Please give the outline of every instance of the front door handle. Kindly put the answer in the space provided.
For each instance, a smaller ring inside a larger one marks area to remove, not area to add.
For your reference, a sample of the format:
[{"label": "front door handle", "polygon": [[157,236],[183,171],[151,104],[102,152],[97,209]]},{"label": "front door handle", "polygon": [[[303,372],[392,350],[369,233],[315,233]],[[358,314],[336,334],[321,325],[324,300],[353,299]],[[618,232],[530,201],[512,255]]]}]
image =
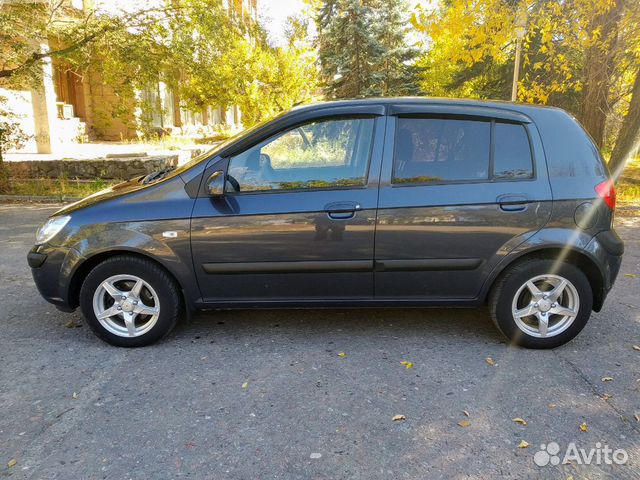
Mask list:
[{"label": "front door handle", "polygon": [[523,195],[505,194],[507,195],[502,195],[497,198],[501,210],[510,212],[521,211],[525,211],[529,202],[529,198]]},{"label": "front door handle", "polygon": [[352,218],[355,216],[355,212],[361,209],[361,205],[356,202],[333,202],[325,206],[325,210],[330,218],[335,219],[343,220]]}]

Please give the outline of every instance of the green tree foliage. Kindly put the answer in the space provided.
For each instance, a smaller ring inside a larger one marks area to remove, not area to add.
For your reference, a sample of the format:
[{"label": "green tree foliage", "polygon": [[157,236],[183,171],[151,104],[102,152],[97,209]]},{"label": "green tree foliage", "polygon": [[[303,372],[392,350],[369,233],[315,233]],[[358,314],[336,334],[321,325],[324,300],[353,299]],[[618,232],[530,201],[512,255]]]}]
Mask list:
[{"label": "green tree foliage", "polygon": [[411,45],[407,17],[408,6],[404,0],[390,0],[384,1],[368,0],[325,0],[318,9],[317,15],[318,45],[322,79],[326,95],[331,98],[354,98],[387,95],[401,95],[414,94],[419,92],[414,61],[418,53],[417,49]]},{"label": "green tree foliage", "polygon": [[[317,74],[315,52],[308,40],[307,25],[291,18],[289,24],[296,27],[289,32],[287,45],[280,47],[274,47],[268,44],[265,33],[258,27],[252,36],[236,35],[233,41],[223,48],[207,46],[214,54],[207,57],[204,69],[200,56],[194,61],[180,87],[181,94],[188,104],[193,106],[211,104],[226,106],[235,105],[239,106],[242,112],[244,125],[249,126],[269,118],[297,104],[309,101],[315,91]],[[202,32],[202,36],[210,38],[214,32]]]},{"label": "green tree foliage", "polygon": [[162,81],[176,92],[184,105],[195,110],[210,105],[226,106],[237,105],[242,108],[245,127],[309,99],[316,87],[316,59],[313,48],[304,37],[308,37],[305,22],[299,24],[296,33],[285,47],[271,47],[262,28],[251,19],[229,14],[228,7],[220,0],[168,0],[149,9],[143,5],[137,11],[116,15],[74,10],[62,0],[34,4],[18,3],[0,8],[0,37],[2,44],[0,63],[0,86],[37,85],[42,75],[42,60],[58,57],[79,73],[94,75],[111,88],[121,101],[107,116],[128,116],[141,102],[135,92]]},{"label": "green tree foliage", "polygon": [[418,78],[419,70],[415,63],[420,52],[410,39],[413,29],[408,20],[408,3],[404,0],[388,0],[381,2],[376,11],[377,15],[374,20],[375,32],[377,39],[383,50],[381,69],[381,88],[383,96],[416,95],[420,93]]}]

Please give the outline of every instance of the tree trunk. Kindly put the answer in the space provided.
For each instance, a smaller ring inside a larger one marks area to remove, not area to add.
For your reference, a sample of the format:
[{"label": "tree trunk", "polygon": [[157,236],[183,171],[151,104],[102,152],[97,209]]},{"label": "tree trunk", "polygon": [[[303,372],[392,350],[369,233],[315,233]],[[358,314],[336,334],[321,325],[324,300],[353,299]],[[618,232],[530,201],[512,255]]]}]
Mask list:
[{"label": "tree trunk", "polygon": [[629,109],[624,119],[623,124],[618,134],[612,154],[608,165],[611,172],[616,178],[620,175],[628,158],[640,144],[640,68],[636,73]]},{"label": "tree trunk", "polygon": [[601,34],[601,41],[587,50],[585,60],[585,78],[580,119],[581,123],[593,138],[599,148],[603,148],[606,119],[610,109],[608,99],[610,92],[610,81],[614,68],[615,45],[620,21],[623,0],[618,0],[615,5],[606,12],[595,17],[590,24],[590,31],[600,30]]},{"label": "tree trunk", "polygon": [[9,190],[10,185],[9,182],[9,178],[8,173],[5,167],[2,154],[2,148],[0,148],[0,194],[7,193]]}]

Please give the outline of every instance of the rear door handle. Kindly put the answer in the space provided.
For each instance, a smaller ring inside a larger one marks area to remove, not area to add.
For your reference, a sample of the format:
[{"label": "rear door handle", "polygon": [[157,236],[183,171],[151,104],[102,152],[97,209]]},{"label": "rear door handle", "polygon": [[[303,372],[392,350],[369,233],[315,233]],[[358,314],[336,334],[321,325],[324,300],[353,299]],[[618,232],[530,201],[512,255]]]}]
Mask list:
[{"label": "rear door handle", "polygon": [[361,209],[361,205],[356,202],[336,202],[325,205],[325,210],[330,218],[335,219],[349,219],[355,216],[355,212]]},{"label": "rear door handle", "polygon": [[497,200],[500,206],[501,210],[510,212],[521,211],[525,211],[529,202],[529,198],[523,195],[506,194],[498,197]]}]

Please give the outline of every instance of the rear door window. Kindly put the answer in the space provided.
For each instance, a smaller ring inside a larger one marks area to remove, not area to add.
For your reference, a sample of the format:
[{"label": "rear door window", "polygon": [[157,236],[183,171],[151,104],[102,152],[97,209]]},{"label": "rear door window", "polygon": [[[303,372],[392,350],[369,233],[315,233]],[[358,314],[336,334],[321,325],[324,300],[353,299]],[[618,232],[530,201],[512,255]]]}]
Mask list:
[{"label": "rear door window", "polygon": [[393,183],[433,183],[486,180],[489,176],[490,142],[491,121],[480,121],[461,119],[427,118],[399,118],[397,127]]},{"label": "rear door window", "polygon": [[527,131],[524,125],[513,123],[505,123],[489,119],[445,118],[422,118],[400,117],[397,121],[394,159],[393,184],[458,183],[470,182],[520,180],[533,178],[533,160],[531,147]]}]

